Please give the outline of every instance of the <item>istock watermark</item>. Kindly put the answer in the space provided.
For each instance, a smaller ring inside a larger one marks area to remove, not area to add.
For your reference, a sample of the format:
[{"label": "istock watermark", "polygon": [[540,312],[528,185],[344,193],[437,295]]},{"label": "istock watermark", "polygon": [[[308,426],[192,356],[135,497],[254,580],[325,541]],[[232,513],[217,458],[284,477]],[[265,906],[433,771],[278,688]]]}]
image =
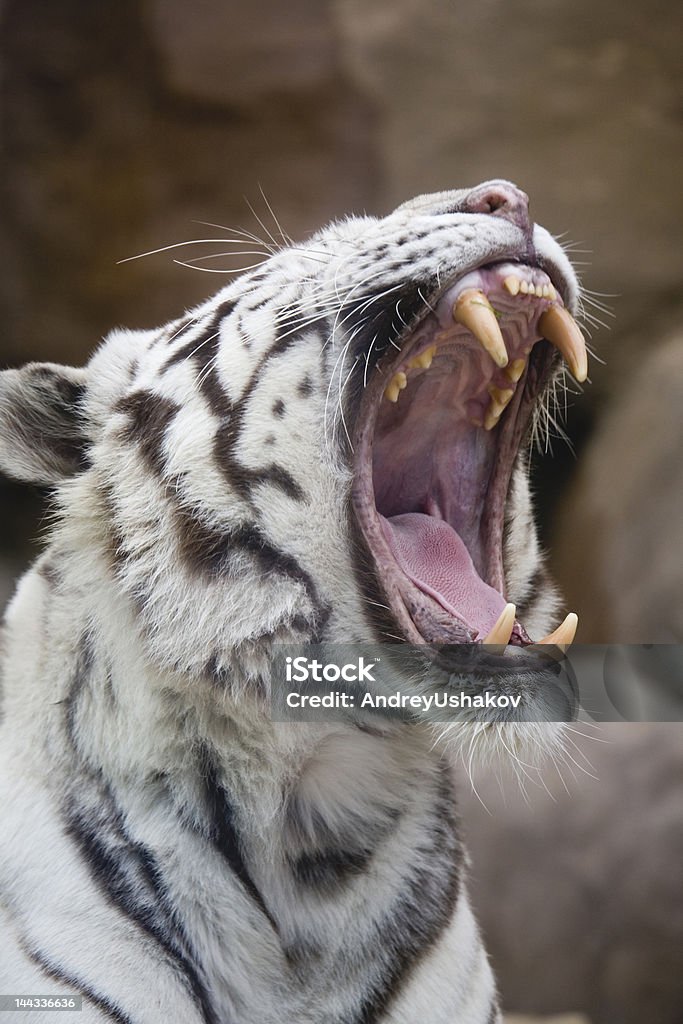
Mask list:
[{"label": "istock watermark", "polygon": [[287,706],[292,709],[307,708],[358,708],[362,710],[411,710],[427,712],[446,709],[497,709],[518,708],[522,700],[522,694],[513,695],[488,693],[479,695],[441,691],[429,694],[411,694],[397,690],[392,694],[375,694],[367,692],[358,695],[345,691],[330,691],[318,693],[306,693],[296,690],[287,692],[285,698]]},{"label": "istock watermark", "polygon": [[356,661],[340,665],[333,662],[323,662],[301,655],[297,657],[285,656],[287,682],[302,683],[311,681],[318,682],[376,682],[373,672],[375,659],[372,664],[366,664],[364,657],[360,656]]},{"label": "istock watermark", "polygon": [[474,644],[450,645],[329,644],[325,645],[283,645],[277,649],[271,665],[271,708],[274,721],[367,720],[367,715],[418,722],[566,722],[579,720],[604,721],[683,721],[683,647],[679,645],[575,645],[566,652],[554,647],[500,648]]}]

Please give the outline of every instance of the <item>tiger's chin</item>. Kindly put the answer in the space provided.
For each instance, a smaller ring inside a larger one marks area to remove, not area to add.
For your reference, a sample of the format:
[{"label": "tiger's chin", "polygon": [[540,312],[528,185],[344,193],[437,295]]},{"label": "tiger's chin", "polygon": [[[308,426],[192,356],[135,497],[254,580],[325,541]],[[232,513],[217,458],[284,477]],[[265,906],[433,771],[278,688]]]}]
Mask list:
[{"label": "tiger's chin", "polygon": [[467,723],[459,722],[434,727],[434,744],[450,757],[461,760],[474,785],[473,771],[484,768],[502,769],[505,773],[514,773],[521,781],[541,768],[547,760],[557,762],[562,760],[566,741],[566,724],[558,722],[487,722]]}]

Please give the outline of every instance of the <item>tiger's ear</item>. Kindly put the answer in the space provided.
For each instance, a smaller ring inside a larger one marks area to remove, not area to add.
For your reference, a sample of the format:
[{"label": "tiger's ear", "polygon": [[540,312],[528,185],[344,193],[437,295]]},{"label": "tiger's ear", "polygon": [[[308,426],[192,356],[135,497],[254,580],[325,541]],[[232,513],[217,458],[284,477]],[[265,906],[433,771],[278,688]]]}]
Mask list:
[{"label": "tiger's ear", "polygon": [[31,363],[20,369],[0,371],[0,470],[11,476],[24,481],[42,484],[54,484],[74,474],[84,467],[87,441],[82,405],[87,376],[86,370],[46,363]]}]

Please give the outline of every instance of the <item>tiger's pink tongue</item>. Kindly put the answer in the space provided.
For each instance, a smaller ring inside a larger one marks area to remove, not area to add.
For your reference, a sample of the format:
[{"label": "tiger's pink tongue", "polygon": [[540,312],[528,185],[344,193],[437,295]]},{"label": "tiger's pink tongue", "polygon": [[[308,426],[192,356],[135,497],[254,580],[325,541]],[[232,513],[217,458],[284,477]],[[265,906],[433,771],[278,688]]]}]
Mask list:
[{"label": "tiger's pink tongue", "polygon": [[385,537],[399,566],[419,588],[439,602],[445,609],[483,637],[492,629],[506,605],[505,598],[479,577],[466,546],[454,529],[446,522],[421,513],[407,513],[388,518],[380,517]]}]

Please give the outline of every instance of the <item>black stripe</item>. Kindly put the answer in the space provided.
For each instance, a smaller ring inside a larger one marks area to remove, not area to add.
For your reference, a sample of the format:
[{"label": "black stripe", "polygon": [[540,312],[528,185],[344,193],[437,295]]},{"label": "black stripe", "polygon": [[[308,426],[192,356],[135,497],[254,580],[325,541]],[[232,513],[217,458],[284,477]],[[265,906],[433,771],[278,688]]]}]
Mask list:
[{"label": "black stripe", "polygon": [[252,348],[252,341],[248,334],[242,326],[242,317],[240,313],[238,313],[234,327],[236,333],[243,347],[248,350]]},{"label": "black stripe", "polygon": [[160,371],[162,373],[178,363],[191,359],[194,363],[196,376],[201,391],[213,412],[222,419],[229,415],[232,403],[220,384],[216,365],[220,347],[222,321],[234,313],[235,305],[234,301],[225,301],[215,309],[201,331],[193,336],[171,355]]},{"label": "black stripe", "polygon": [[279,928],[267,907],[263,897],[249,873],[243,854],[240,839],[235,820],[235,812],[226,791],[220,783],[218,768],[207,745],[203,744],[200,749],[198,763],[209,821],[209,837],[217,850],[225,859],[247,893],[277,932]]},{"label": "black stripe", "polygon": [[542,565],[534,571],[524,590],[523,596],[517,603],[517,617],[521,620],[528,617],[530,609],[540,600],[544,599],[543,590],[550,585],[550,579],[548,571],[546,567]]},{"label": "black stripe", "polygon": [[323,610],[318,598],[317,589],[310,575],[303,569],[295,558],[270,544],[255,526],[246,525],[234,530],[230,536],[230,545],[247,552],[254,556],[262,570],[281,574],[290,578],[295,581],[302,583],[313,605],[322,612]]},{"label": "black stripe", "polygon": [[[426,863],[416,867],[402,886],[400,895],[386,918],[377,922],[377,933],[382,936],[382,943],[387,956],[383,971],[350,1024],[375,1024],[383,1017],[416,966],[435,944],[451,920],[458,897],[463,856],[458,834],[453,787],[447,766],[443,765],[430,822],[431,847],[424,840],[420,845],[420,855]],[[368,960],[377,960],[376,952],[367,950]]]},{"label": "black stripe", "polygon": [[54,561],[46,559],[37,563],[37,568],[40,575],[52,590],[58,590],[63,582],[61,570]]},{"label": "black stripe", "polygon": [[222,386],[220,382],[217,363],[220,346],[220,326],[215,322],[214,331],[195,355],[194,360],[197,366],[197,379],[200,390],[210,408],[219,418],[223,419],[230,414],[232,403]]},{"label": "black stripe", "polygon": [[[210,360],[216,353],[215,345],[210,355],[205,354],[204,350],[213,338],[220,333],[221,321],[231,315],[235,308],[235,301],[224,301],[212,312],[209,319],[199,332],[195,334],[172,354],[161,368],[160,372],[163,373],[172,366],[191,358],[196,359],[200,369],[206,369]],[[196,326],[189,323],[189,327]]]},{"label": "black stripe", "polygon": [[[260,573],[280,575],[302,584],[313,607],[313,616],[304,623],[300,616],[294,623],[299,631],[308,632],[310,642],[320,642],[332,609],[320,599],[312,578],[299,564],[295,558],[281,551],[267,541],[256,526],[245,525],[232,530],[220,531],[206,524],[201,509],[188,508],[178,503],[173,503],[179,552],[190,572],[216,577],[243,571],[243,567],[236,566],[234,555],[245,554],[256,560]],[[115,572],[124,569],[128,555],[126,538],[117,523],[117,514],[113,496],[104,487],[100,492],[100,500],[106,512],[111,542],[109,546],[112,567]],[[141,592],[135,596],[140,609],[145,605],[145,595]]]},{"label": "black stripe", "polygon": [[294,861],[291,866],[294,877],[298,883],[317,890],[330,897],[352,879],[363,873],[373,856],[373,851],[369,849],[343,850],[335,850],[304,854]]},{"label": "black stripe", "polygon": [[122,433],[122,439],[138,446],[148,465],[157,475],[163,475],[165,466],[164,444],[168,428],[181,408],[176,403],[149,390],[139,390],[125,397],[117,403],[115,410],[128,415],[128,422]]},{"label": "black stripe", "polygon": [[308,983],[306,979],[310,978],[324,959],[324,950],[308,940],[298,939],[282,949],[288,965],[294,972],[296,982],[301,988]]},{"label": "black stripe", "polygon": [[105,673],[103,691],[103,695],[107,705],[110,710],[114,710],[116,707],[118,702],[116,693],[114,687],[114,678],[111,664],[108,664]]},{"label": "black stripe", "polygon": [[127,370],[128,381],[132,384],[136,376],[139,369],[139,359],[140,358],[136,357],[131,360]]},{"label": "black stripe", "polygon": [[216,460],[228,479],[244,499],[251,500],[251,474],[239,461],[236,451],[242,432],[245,413],[254,391],[260,382],[263,371],[271,360],[289,349],[299,340],[299,333],[284,329],[282,334],[278,333],[276,339],[271,346],[260,358],[239,400],[234,403],[216,435],[214,446],[214,453]]},{"label": "black stripe", "polygon": [[230,574],[234,567],[231,557],[234,549],[240,546],[233,543],[233,533],[229,531],[220,531],[202,521],[201,510],[190,510],[181,505],[174,510],[179,542],[179,553],[191,573],[214,577]]},{"label": "black stripe", "polygon": [[328,896],[357,876],[365,872],[377,849],[397,828],[402,817],[402,810],[380,799],[366,799],[365,805],[355,810],[347,809],[344,816],[310,795],[302,784],[306,777],[305,769],[298,784],[284,795],[284,809],[282,837],[288,863],[295,879],[300,885],[318,890]]},{"label": "black stripe", "polygon": [[113,905],[155,941],[166,956],[186,991],[192,996],[196,1007],[206,1024],[220,1024],[195,966],[191,946],[182,925],[176,922],[158,863],[149,849],[130,838],[126,831],[121,813],[117,808],[111,793],[104,784],[91,779],[87,792],[83,787],[65,800],[63,808],[67,833],[77,845],[97,886]]},{"label": "black stripe", "polygon": [[119,1006],[104,996],[96,992],[84,982],[53,962],[41,951],[28,947],[22,942],[22,948],[25,953],[51,980],[69,987],[75,994],[79,994],[85,999],[92,1003],[110,1019],[118,1024],[134,1024],[133,1019],[123,1012]]},{"label": "black stripe", "polygon": [[78,704],[82,693],[88,684],[92,673],[95,657],[92,639],[87,632],[82,634],[79,640],[75,668],[70,681],[69,690],[62,703],[64,711],[66,732],[73,749],[78,752],[79,748],[77,732],[77,720]]},{"label": "black stripe", "polygon": [[[233,302],[226,302],[217,308],[201,335],[194,337],[174,353],[163,367],[162,371],[186,359],[192,358],[196,366],[200,388],[209,406],[221,421],[214,445],[214,452],[219,464],[231,483],[243,498],[250,500],[253,486],[263,483],[268,483],[279,488],[293,500],[304,500],[304,491],[287,470],[274,464],[258,469],[250,469],[242,465],[236,457],[235,443],[241,431],[245,405],[252,392],[261,369],[267,360],[287,347],[277,341],[259,362],[256,370],[239,401],[233,404],[221,386],[215,364],[220,345],[220,322],[236,310]],[[275,404],[284,413],[284,404],[279,400]]]},{"label": "black stripe", "polygon": [[[76,843],[96,885],[115,907],[155,940],[171,962],[194,1001],[206,1024],[219,1024],[193,961],[194,957],[191,945],[181,924],[176,923],[160,869],[153,854],[143,845],[131,839],[126,830],[122,814],[116,805],[113,795],[101,778],[83,766],[79,789],[67,795],[62,806],[66,832]],[[74,751],[78,754],[77,718],[79,698],[90,678],[94,666],[95,654],[91,637],[86,633],[81,638],[76,668],[67,697],[64,701],[65,729]]]},{"label": "black stripe", "polygon": [[280,575],[302,584],[314,608],[316,626],[319,632],[327,622],[331,610],[321,602],[311,576],[301,567],[296,559],[269,543],[256,526],[246,525],[222,532],[202,523],[200,514],[193,515],[191,511],[179,506],[176,510],[181,555],[190,570],[215,577],[236,571],[234,555],[247,554],[257,562],[258,568],[262,573]]},{"label": "black stripe", "polygon": [[306,375],[299,383],[297,386],[297,392],[300,397],[305,398],[309,397],[314,392],[314,385],[309,375]]},{"label": "black stripe", "polygon": [[303,501],[305,497],[304,491],[287,470],[277,464],[272,464],[262,469],[245,471],[248,475],[249,480],[252,487],[259,484],[264,483],[277,487],[294,500]]},{"label": "black stripe", "polygon": [[198,348],[206,339],[203,333],[198,335],[194,335],[186,342],[175,351],[161,367],[159,371],[160,375],[164,373],[173,366],[186,361],[194,356]]}]

